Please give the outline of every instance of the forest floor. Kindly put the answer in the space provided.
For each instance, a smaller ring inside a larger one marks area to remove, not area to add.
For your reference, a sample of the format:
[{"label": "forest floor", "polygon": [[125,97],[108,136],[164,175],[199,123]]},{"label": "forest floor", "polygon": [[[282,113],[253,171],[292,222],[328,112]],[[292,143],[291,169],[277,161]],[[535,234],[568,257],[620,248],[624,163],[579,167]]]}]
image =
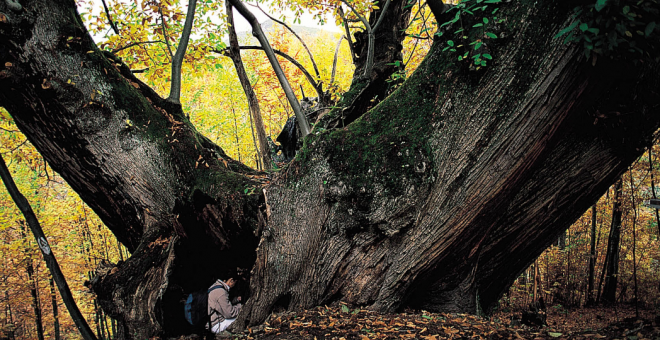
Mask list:
[{"label": "forest floor", "polygon": [[627,340],[660,339],[660,323],[655,318],[655,312],[651,310],[640,311],[640,318],[636,320],[634,308],[625,307],[611,308],[598,307],[569,310],[550,307],[547,316],[547,326],[540,327],[518,326],[510,326],[512,317],[519,317],[521,313],[497,313],[488,320],[470,315],[420,312],[413,312],[393,314],[381,314],[370,311],[357,309],[351,310],[343,305],[339,307],[320,307],[302,312],[273,314],[265,324],[241,334],[230,334],[225,332],[217,339],[247,339],[264,340],[287,339],[331,339],[344,340],[356,339],[360,340],[375,339],[419,339],[428,340],[451,339],[618,339]]}]

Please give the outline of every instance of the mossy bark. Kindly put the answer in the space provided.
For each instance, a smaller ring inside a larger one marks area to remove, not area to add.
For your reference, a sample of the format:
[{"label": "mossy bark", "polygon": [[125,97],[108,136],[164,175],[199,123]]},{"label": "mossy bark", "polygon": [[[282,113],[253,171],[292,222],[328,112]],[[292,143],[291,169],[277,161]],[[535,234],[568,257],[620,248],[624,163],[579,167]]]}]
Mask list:
[{"label": "mossy bark", "polygon": [[263,189],[259,174],[233,160],[191,126],[178,106],[169,104],[132,76],[120,62],[98,51],[80,22],[73,2],[25,1],[19,13],[0,2],[0,12],[11,20],[0,23],[0,104],[7,109],[26,136],[133,253],[126,262],[101,268],[93,285],[105,311],[121,322],[120,337],[132,339],[175,335],[185,332],[181,301],[182,294],[208,286],[214,278],[239,268],[251,268],[249,298],[235,328],[259,323],[278,305],[292,310],[340,301],[381,311],[394,311],[405,306],[441,311],[477,312],[479,305],[487,311],[518,274],[606,190],[648,145],[660,122],[654,111],[660,103],[657,63],[649,58],[636,63],[599,60],[595,67],[580,59],[581,49],[551,38],[570,22],[570,8],[554,1],[502,3],[500,15],[505,21],[497,27],[498,39],[487,41],[494,60],[487,69],[476,70],[461,62],[438,41],[420,67],[398,90],[350,124],[309,135],[295,160]]}]

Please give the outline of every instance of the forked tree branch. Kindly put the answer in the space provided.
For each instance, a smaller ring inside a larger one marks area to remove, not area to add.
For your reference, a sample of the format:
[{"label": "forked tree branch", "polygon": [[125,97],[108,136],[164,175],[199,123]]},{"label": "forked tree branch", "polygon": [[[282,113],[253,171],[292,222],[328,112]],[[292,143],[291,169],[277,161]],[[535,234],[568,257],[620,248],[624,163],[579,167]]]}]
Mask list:
[{"label": "forked tree branch", "polygon": [[261,28],[261,26],[256,18],[246,7],[240,0],[228,0],[250,24],[253,30],[253,35],[258,39],[264,50],[292,108],[295,114],[303,138],[308,135],[311,129],[308,121],[301,109],[298,101],[280,65],[271,46]]},{"label": "forked tree branch", "polygon": [[349,7],[362,22],[365,26],[368,36],[368,46],[367,59],[363,75],[364,78],[368,78],[370,76],[372,68],[374,63],[373,58],[374,58],[375,42],[375,32],[380,25],[390,4],[391,0],[386,0],[386,2],[379,17],[372,28],[366,18],[358,13],[353,6],[352,6],[345,0],[340,0]]},{"label": "forked tree branch", "polygon": [[181,71],[183,59],[185,55],[194,19],[197,0],[189,0],[188,9],[181,38],[175,54],[172,61],[172,70],[171,79],[172,77],[170,92],[169,96],[167,100],[176,104],[180,104],[181,78]]},{"label": "forked tree branch", "polygon": [[300,36],[289,26],[284,22],[277,19],[271,16],[260,7],[258,3],[255,5],[250,5],[257,8],[265,15],[270,19],[274,21],[288,29],[301,43],[307,52],[312,64],[317,77],[320,77],[320,73],[318,69],[317,65],[310,50],[306,44]]}]

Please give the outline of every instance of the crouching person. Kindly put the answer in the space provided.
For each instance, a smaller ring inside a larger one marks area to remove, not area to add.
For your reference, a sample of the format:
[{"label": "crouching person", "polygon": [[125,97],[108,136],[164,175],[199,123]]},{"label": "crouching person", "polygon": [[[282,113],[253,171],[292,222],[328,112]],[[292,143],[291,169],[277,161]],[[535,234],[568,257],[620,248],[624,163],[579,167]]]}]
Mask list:
[{"label": "crouching person", "polygon": [[242,306],[240,302],[241,300],[240,295],[233,304],[229,299],[229,290],[236,284],[236,280],[230,277],[227,281],[218,280],[209,288],[208,299],[208,311],[210,318],[211,331],[214,333],[219,333],[223,331],[233,322],[234,322],[240,311]]}]

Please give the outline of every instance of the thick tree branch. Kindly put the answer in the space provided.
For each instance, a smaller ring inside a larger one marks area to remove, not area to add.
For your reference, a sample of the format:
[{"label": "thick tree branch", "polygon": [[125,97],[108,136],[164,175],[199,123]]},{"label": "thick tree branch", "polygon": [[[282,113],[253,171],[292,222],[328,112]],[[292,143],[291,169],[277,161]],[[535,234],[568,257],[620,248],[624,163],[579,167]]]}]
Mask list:
[{"label": "thick tree branch", "polygon": [[102,3],[109,23],[115,34],[119,35],[119,31],[116,25],[113,21],[109,11],[109,9],[107,5],[105,0],[102,0]]},{"label": "thick tree branch", "polygon": [[240,0],[228,0],[250,24],[253,30],[253,34],[260,42],[267,56],[291,106],[295,114],[303,138],[310,133],[310,126],[308,120],[302,112],[300,105],[279,63],[271,46],[261,28],[261,26],[256,18],[245,6]]},{"label": "thick tree branch", "polygon": [[271,16],[266,12],[256,3],[256,5],[250,5],[257,8],[265,15],[270,19],[278,23],[286,28],[298,39],[305,49],[309,57],[312,64],[317,77],[320,77],[320,73],[318,69],[317,65],[310,50],[302,38],[289,26],[284,22],[277,19]]},{"label": "thick tree branch", "polygon": [[25,218],[43,255],[48,268],[56,282],[63,300],[75,324],[82,336],[86,340],[96,340],[95,336],[79,309],[74,300],[67,282],[53,253],[48,243],[47,239],[31,206],[25,197],[18,189],[5,163],[4,159],[0,155],[0,175],[10,195]]},{"label": "thick tree branch", "polygon": [[189,0],[187,13],[181,38],[175,54],[172,61],[172,72],[171,79],[172,77],[170,92],[169,96],[167,100],[176,104],[180,104],[181,78],[181,71],[183,59],[185,55],[189,40],[190,35],[192,28],[195,14],[196,0]]}]

